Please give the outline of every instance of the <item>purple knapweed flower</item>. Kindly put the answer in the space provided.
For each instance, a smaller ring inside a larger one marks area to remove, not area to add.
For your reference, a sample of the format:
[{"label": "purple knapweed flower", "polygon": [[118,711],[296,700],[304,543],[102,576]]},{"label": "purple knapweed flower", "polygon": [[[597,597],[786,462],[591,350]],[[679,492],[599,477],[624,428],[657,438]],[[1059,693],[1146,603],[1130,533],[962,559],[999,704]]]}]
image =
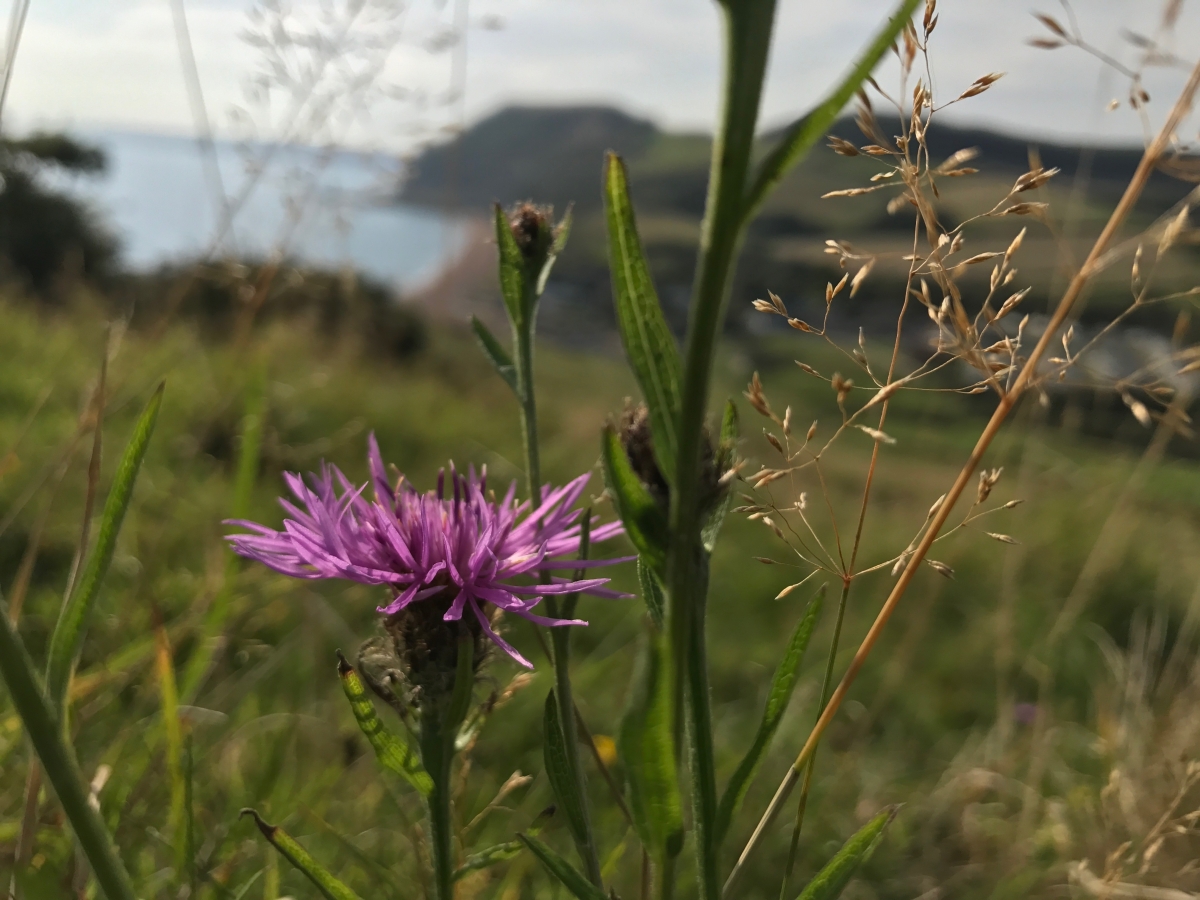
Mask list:
[{"label": "purple knapweed flower", "polygon": [[[394,597],[377,611],[388,618],[419,602],[439,602],[446,608],[442,618],[446,623],[473,616],[488,638],[524,667],[533,665],[493,629],[485,604],[546,626],[587,625],[584,620],[547,618],[531,612],[545,596],[582,592],[609,597],[624,596],[602,588],[608,578],[571,579],[548,575],[549,571],[581,568],[577,557],[580,547],[579,510],[573,508],[590,478],[586,473],[558,489],[545,488],[539,508],[515,501],[515,481],[500,501],[486,492],[486,469],[477,477],[473,467],[466,476],[451,468],[452,496],[445,497],[444,475],[439,475],[437,491],[419,493],[403,479],[394,489],[389,482],[374,434],[370,435],[368,456],[375,497],[374,503],[361,497],[367,485],[356,487],[334,466],[326,464],[306,482],[299,475],[285,472],[284,479],[300,505],[279,498],[287,514],[280,532],[251,521],[229,521],[252,532],[227,536],[234,551],[286,575],[308,579],[343,579],[391,588]],[[623,531],[620,522],[592,527],[589,539],[599,542]],[[631,558],[586,561],[587,569],[626,561]]]}]

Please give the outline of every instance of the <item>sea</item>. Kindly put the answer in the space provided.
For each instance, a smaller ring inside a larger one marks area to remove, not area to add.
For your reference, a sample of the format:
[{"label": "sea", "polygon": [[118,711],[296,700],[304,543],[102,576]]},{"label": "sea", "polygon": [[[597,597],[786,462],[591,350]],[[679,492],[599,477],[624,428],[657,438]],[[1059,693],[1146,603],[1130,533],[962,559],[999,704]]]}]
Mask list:
[{"label": "sea", "polygon": [[218,142],[207,152],[192,138],[111,130],[80,131],[74,136],[105,150],[107,169],[99,175],[54,175],[55,184],[84,199],[120,242],[123,264],[134,270],[148,270],[165,263],[211,258],[263,259],[277,252],[300,264],[332,268],[350,267],[400,291],[416,290],[433,279],[463,252],[468,232],[466,219],[437,210],[405,205],[394,200],[402,169],[399,160],[387,155],[295,146]]}]

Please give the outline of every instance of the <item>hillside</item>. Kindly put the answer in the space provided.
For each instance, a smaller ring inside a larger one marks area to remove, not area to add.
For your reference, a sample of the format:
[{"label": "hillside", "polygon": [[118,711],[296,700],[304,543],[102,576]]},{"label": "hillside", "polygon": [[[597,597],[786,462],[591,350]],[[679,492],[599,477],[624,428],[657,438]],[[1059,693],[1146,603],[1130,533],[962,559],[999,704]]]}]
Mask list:
[{"label": "hillside", "polygon": [[[573,203],[577,221],[571,243],[559,263],[547,299],[548,328],[559,340],[591,342],[611,321],[600,198],[600,166],[605,150],[616,149],[627,161],[642,234],[663,302],[676,328],[682,330],[705,191],[710,141],[705,135],[666,133],[649,122],[607,107],[509,108],[486,118],[450,142],[430,148],[414,161],[397,197],[404,202],[483,213],[491,203],[530,199],[562,209]],[[750,229],[734,289],[730,329],[745,330],[750,300],[772,289],[802,315],[822,316],[824,283],[841,277],[834,258],[824,253],[826,239],[846,240],[881,259],[853,304],[834,309],[833,328],[878,331],[891,327],[906,265],[899,257],[911,251],[913,219],[906,211],[890,216],[886,207],[894,189],[854,198],[820,199],[830,190],[866,185],[884,165],[867,156],[846,159],[819,145],[784,181]],[[1033,221],[1023,249],[1022,277],[1035,286],[1028,309],[1044,309],[1047,291],[1062,270],[1064,248],[1082,254],[1136,167],[1141,150],[1037,143],[1027,138],[938,123],[929,131],[928,144],[935,162],[965,148],[979,148],[976,176],[942,180],[939,214],[948,227],[991,209],[1034,158],[1062,172],[1033,199],[1051,202],[1059,236]],[[1191,186],[1160,172],[1154,174],[1130,225],[1140,229],[1185,196]],[[1089,308],[1091,315],[1106,317],[1128,296],[1128,265],[1118,265],[1098,281]],[[976,249],[1002,249],[1024,222],[994,218],[972,223],[967,238]],[[497,309],[495,290],[486,278],[465,278],[453,278],[458,307],[485,313]],[[1160,274],[1166,287],[1196,283],[1197,257],[1191,250]],[[841,119],[830,132],[859,144],[866,142],[851,119]],[[1175,310],[1163,307],[1140,323],[1162,328],[1174,318]],[[988,267],[982,267],[968,287],[984,283]],[[764,152],[779,135],[770,133],[761,140]],[[472,268],[486,274],[488,266],[476,262]]]}]

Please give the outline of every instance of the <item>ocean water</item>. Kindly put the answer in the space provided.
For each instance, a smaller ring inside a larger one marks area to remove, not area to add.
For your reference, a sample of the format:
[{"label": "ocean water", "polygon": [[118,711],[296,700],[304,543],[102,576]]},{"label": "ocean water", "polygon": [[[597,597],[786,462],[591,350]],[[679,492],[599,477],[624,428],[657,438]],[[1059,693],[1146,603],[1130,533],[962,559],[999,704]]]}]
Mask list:
[{"label": "ocean water", "polygon": [[180,137],[112,131],[81,132],[78,137],[103,148],[108,156],[108,171],[97,177],[70,176],[58,180],[62,186],[86,199],[121,242],[123,261],[133,269],[148,269],[165,262],[229,253],[246,258],[262,258],[278,247],[297,262],[330,267],[349,266],[402,290],[416,288],[432,278],[463,251],[467,230],[463,220],[432,210],[396,204],[390,199],[400,170],[397,161],[386,156],[344,152],[328,155],[312,148],[251,146],[247,151],[227,142],[216,145],[223,192],[214,190],[196,141]]}]

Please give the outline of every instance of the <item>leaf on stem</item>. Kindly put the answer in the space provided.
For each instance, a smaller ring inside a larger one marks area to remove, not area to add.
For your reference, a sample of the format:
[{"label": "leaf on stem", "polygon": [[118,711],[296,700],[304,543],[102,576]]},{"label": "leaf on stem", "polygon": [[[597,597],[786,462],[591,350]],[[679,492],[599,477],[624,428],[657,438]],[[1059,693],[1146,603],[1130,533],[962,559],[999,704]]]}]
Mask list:
[{"label": "leaf on stem", "polygon": [[498,340],[476,316],[471,316],[471,325],[479,345],[499,376],[508,384],[516,395],[518,387],[516,369],[511,357]]},{"label": "leaf on stem", "polygon": [[95,545],[77,587],[64,604],[51,637],[46,682],[47,696],[55,715],[61,718],[68,684],[85,637],[92,609],[114,554],[117,537],[129,505],[136,479],[153,431],[162,400],[164,384],[160,384],[136,423],[133,434],[121,458],[113,484],[105,503]]},{"label": "leaf on stem", "polygon": [[510,321],[516,326],[523,325],[525,317],[524,293],[525,289],[525,268],[524,259],[502,207],[497,202],[494,206],[494,217],[495,233],[499,256],[499,280],[502,295]]},{"label": "leaf on stem", "polygon": [[731,778],[718,807],[716,824],[714,830],[718,847],[726,837],[733,818],[741,804],[762,761],[786,710],[795,688],[799,667],[821,611],[827,585],[822,585],[810,602],[805,613],[791,636],[784,655],[773,677],[766,706],[753,743]]},{"label": "leaf on stem", "polygon": [[909,22],[920,0],[901,0],[895,12],[884,24],[844,78],[820,104],[789,126],[783,138],[763,161],[754,177],[743,208],[743,219],[748,220],[770,192],[783,178],[792,167],[799,162],[823,135]]},{"label": "leaf on stem", "polygon": [[[733,401],[729,400],[726,405],[722,420],[717,456],[717,472],[723,476],[736,463],[736,444],[739,434],[739,425],[737,409]],[[718,498],[702,529],[702,543],[705,551],[711,555],[724,520],[732,504],[733,492],[727,484],[723,484]]]},{"label": "leaf on stem", "polygon": [[349,702],[358,726],[371,745],[381,765],[404,778],[423,796],[428,796],[433,787],[432,779],[422,766],[418,753],[401,738],[389,730],[379,717],[356,671],[339,652],[338,671],[344,692]]},{"label": "leaf on stem", "polygon": [[269,843],[310,881],[327,900],[361,900],[357,894],[332,875],[322,866],[297,842],[281,828],[266,823],[255,809],[247,808],[241,811],[241,817],[251,816],[259,830]]},{"label": "leaf on stem", "polygon": [[649,565],[648,566],[639,555],[637,563],[637,572],[642,596],[655,627],[661,631],[664,626],[665,602],[662,590],[657,577]]},{"label": "leaf on stem", "polygon": [[560,723],[555,692],[551,689],[545,702],[543,724],[543,750],[545,769],[556,800],[565,813],[573,838],[580,847],[586,846],[588,839],[586,815],[583,799],[579,794],[577,781],[570,767],[567,755],[566,738]]},{"label": "leaf on stem", "polygon": [[603,890],[589,882],[583,874],[543,842],[526,834],[519,834],[518,838],[524,846],[530,850],[548,871],[579,900],[609,900]]},{"label": "leaf on stem", "polygon": [[626,168],[619,157],[610,153],[606,159],[604,186],[610,269],[619,329],[628,359],[644,395],[650,417],[656,461],[667,482],[673,484],[681,402],[681,363],[678,349],[664,317],[642,249],[628,188]]},{"label": "leaf on stem", "polygon": [[633,469],[615,428],[608,424],[602,434],[602,461],[605,481],[627,535],[637,550],[641,559],[661,578],[665,575],[668,526],[665,514]]},{"label": "leaf on stem", "polygon": [[850,839],[833,858],[808,884],[796,900],[835,900],[842,892],[857,869],[868,860],[882,839],[884,831],[898,812],[899,806],[891,806],[879,813]]},{"label": "leaf on stem", "polygon": [[619,732],[618,745],[619,753],[626,766],[634,825],[643,844],[657,860],[677,855],[682,847],[682,812],[672,728],[669,689],[669,675],[663,637],[651,632],[643,648],[633,679],[633,691]]}]

